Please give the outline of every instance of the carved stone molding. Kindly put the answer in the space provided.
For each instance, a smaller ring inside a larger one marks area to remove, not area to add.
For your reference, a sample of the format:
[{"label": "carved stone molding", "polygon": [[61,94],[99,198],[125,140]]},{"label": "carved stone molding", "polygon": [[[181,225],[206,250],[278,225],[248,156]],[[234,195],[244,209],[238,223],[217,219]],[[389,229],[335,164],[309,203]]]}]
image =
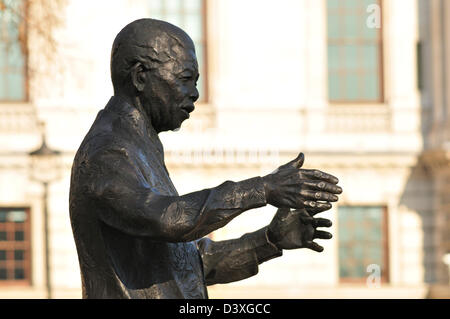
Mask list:
[{"label": "carved stone molding", "polygon": [[9,103],[0,103],[0,133],[25,133],[38,132],[37,120],[35,108],[31,104]]}]

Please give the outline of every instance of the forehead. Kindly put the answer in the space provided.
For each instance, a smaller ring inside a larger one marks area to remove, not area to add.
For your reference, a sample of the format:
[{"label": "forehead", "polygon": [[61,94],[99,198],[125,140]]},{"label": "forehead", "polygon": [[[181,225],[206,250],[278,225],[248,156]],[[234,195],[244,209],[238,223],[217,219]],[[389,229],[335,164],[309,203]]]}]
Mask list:
[{"label": "forehead", "polygon": [[[186,69],[184,68],[194,69],[196,72],[198,69],[198,64],[194,46],[193,44],[191,45],[182,46],[177,44],[173,49],[172,62],[173,60],[174,69]],[[178,70],[173,70],[176,71]]]},{"label": "forehead", "polygon": [[178,68],[187,67],[197,69],[198,67],[194,44],[192,40],[185,32],[180,29],[169,29],[159,33],[154,39],[154,43],[151,46],[158,54],[160,61],[163,61],[163,65],[169,66],[171,65]]}]

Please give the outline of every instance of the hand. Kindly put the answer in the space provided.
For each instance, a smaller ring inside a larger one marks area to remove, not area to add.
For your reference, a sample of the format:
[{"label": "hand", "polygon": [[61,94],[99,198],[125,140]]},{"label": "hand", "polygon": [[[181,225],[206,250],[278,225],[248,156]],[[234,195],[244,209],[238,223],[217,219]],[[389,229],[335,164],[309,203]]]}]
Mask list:
[{"label": "hand", "polygon": [[322,209],[329,209],[331,206],[320,201],[335,202],[339,198],[334,194],[340,194],[342,190],[337,184],[339,180],[335,177],[329,174],[317,170],[301,169],[304,161],[304,156],[301,152],[296,159],[286,164],[281,166],[274,172],[263,177],[264,186],[266,194],[266,199],[268,203],[279,208],[295,208],[300,209],[310,207],[316,207]]},{"label": "hand", "polygon": [[[332,239],[332,234],[331,233],[324,231],[317,230],[318,227],[329,227],[333,224],[330,220],[322,218],[313,218],[305,209],[291,210],[288,208],[279,208],[272,221],[268,227],[267,234],[270,241],[277,246],[278,249],[285,249],[308,248],[318,252],[322,252],[324,248],[312,240],[317,239]],[[315,213],[316,214],[327,209],[322,208],[320,209],[314,209]]]}]

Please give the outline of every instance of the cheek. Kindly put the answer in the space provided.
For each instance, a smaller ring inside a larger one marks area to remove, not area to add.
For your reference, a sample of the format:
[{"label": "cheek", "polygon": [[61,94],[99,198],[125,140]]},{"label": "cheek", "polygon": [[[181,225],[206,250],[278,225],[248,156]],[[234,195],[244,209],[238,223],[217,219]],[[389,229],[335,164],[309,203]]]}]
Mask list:
[{"label": "cheek", "polygon": [[180,101],[182,100],[188,95],[189,91],[188,86],[184,82],[177,80],[173,85],[173,97]]}]

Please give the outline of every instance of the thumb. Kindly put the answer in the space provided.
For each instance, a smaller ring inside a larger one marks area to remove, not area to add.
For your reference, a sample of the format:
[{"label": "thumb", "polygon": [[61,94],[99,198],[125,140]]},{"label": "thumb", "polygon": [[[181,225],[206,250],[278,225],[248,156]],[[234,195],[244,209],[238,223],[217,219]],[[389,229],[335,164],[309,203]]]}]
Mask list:
[{"label": "thumb", "polygon": [[304,154],[301,152],[300,152],[297,158],[287,164],[295,168],[299,168],[298,169],[302,167],[304,162]]}]

